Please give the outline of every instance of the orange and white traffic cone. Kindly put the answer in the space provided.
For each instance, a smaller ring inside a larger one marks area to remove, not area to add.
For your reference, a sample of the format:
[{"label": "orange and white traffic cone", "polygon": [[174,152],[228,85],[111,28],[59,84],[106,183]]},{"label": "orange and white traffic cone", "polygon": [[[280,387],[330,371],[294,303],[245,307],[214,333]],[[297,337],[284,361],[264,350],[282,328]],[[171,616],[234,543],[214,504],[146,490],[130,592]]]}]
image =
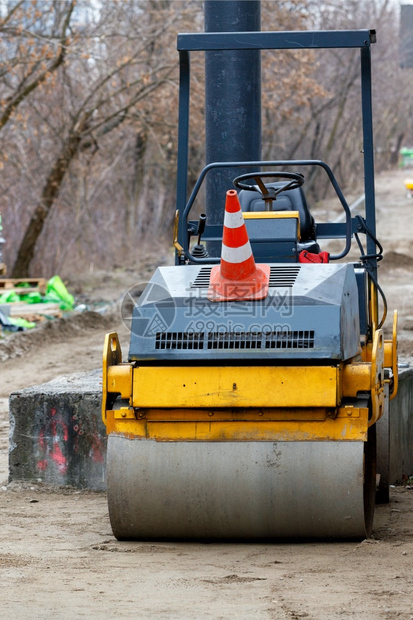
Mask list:
[{"label": "orange and white traffic cone", "polygon": [[208,293],[208,299],[212,301],[234,301],[257,300],[265,298],[268,293],[270,266],[262,264],[256,266],[236,190],[228,190],[226,196],[225,214],[222,245],[221,264],[212,268]]}]

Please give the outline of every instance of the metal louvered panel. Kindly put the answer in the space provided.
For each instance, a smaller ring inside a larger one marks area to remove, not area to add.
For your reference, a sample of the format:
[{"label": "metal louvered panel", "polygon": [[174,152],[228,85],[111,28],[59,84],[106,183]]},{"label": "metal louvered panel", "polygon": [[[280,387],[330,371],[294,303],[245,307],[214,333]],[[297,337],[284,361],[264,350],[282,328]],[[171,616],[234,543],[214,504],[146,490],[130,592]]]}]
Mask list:
[{"label": "metal louvered panel", "polygon": [[208,332],[207,347],[209,349],[261,349],[262,343],[262,334],[259,332]]},{"label": "metal louvered panel", "polygon": [[278,267],[274,266],[271,266],[270,274],[269,287],[276,287],[289,288],[293,286],[298,276],[300,270],[300,266],[289,265],[287,266]]},{"label": "metal louvered panel", "polygon": [[314,330],[298,330],[294,331],[288,330],[276,330],[276,331],[265,334],[265,348],[276,349],[308,349],[314,347]]},{"label": "metal louvered panel", "polygon": [[208,289],[210,281],[210,276],[212,268],[212,266],[210,267],[205,267],[201,268],[196,278],[192,284],[191,282],[191,288],[203,288]]},{"label": "metal louvered panel", "polygon": [[155,349],[160,350],[196,350],[204,348],[203,347],[204,332],[197,333],[193,332],[171,332],[167,333],[163,332],[157,332],[155,340]]},{"label": "metal louvered panel", "polygon": [[[300,271],[300,266],[290,265],[286,266],[271,266],[270,271],[270,275],[269,286],[275,288],[277,287],[282,288],[292,288]],[[191,288],[208,289],[212,267],[202,267],[195,280],[191,284]]]},{"label": "metal louvered panel", "polygon": [[315,330],[289,330],[284,327],[270,332],[257,332],[253,331],[239,332],[172,332],[168,333],[158,332],[155,339],[155,350],[226,350],[289,349],[309,349],[314,347]]}]

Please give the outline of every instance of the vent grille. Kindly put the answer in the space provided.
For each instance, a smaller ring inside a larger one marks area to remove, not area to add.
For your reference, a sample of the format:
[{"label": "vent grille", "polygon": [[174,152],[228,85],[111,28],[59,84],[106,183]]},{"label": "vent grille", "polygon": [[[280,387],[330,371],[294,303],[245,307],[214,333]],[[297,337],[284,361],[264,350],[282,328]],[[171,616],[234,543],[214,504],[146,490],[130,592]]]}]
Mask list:
[{"label": "vent grille", "polygon": [[197,350],[203,348],[204,332],[169,332],[171,333],[160,332],[156,333],[155,345],[155,349],[160,350]]},{"label": "vent grille", "polygon": [[162,332],[156,333],[155,344],[155,349],[160,350],[249,350],[272,349],[309,349],[314,347],[315,330],[289,330],[281,328],[271,332],[193,332],[189,333],[181,332],[174,332],[168,333]]},{"label": "vent grille", "polygon": [[212,267],[204,267],[202,268],[201,268],[196,278],[192,284],[191,283],[191,288],[198,288],[207,289],[209,288],[210,278]]},{"label": "vent grille", "polygon": [[[294,285],[300,270],[300,266],[290,265],[284,266],[271,266],[270,272],[269,287],[291,288]],[[192,284],[191,282],[191,288],[205,289],[209,289],[210,277],[212,267],[202,267],[200,270],[196,278]]]},{"label": "vent grille", "polygon": [[262,343],[262,334],[259,332],[227,332],[223,333],[219,332],[208,332],[207,347],[209,349],[261,349]]},{"label": "vent grille", "polygon": [[314,330],[299,330],[295,331],[277,330],[277,331],[265,334],[265,348],[270,349],[309,349],[314,347]]},{"label": "vent grille", "polygon": [[270,273],[269,287],[276,287],[289,288],[293,287],[298,276],[300,270],[300,266],[286,266],[281,267],[271,266]]}]

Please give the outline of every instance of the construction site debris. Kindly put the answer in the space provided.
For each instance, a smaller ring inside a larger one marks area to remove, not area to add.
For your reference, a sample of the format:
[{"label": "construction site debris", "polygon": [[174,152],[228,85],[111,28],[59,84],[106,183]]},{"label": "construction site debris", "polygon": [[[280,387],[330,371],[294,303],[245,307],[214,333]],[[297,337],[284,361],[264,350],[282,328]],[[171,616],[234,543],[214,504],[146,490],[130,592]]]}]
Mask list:
[{"label": "construction site debris", "polygon": [[63,312],[73,310],[74,304],[74,298],[68,291],[60,276],[56,275],[47,281],[45,278],[9,279],[0,279],[0,326],[6,331],[13,331],[32,328],[36,326],[37,322],[50,318],[61,317]]}]

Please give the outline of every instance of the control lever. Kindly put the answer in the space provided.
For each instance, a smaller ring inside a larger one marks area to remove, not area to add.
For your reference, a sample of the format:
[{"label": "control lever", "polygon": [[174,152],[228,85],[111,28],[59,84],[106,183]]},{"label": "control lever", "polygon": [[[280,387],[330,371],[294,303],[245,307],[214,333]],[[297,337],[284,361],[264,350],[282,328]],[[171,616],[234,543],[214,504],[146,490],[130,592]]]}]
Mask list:
[{"label": "control lever", "polygon": [[193,246],[192,253],[193,257],[202,258],[208,257],[208,253],[204,245],[201,244],[201,237],[205,230],[206,220],[206,215],[202,212],[199,217],[198,224],[197,232],[198,236],[197,244]]}]

